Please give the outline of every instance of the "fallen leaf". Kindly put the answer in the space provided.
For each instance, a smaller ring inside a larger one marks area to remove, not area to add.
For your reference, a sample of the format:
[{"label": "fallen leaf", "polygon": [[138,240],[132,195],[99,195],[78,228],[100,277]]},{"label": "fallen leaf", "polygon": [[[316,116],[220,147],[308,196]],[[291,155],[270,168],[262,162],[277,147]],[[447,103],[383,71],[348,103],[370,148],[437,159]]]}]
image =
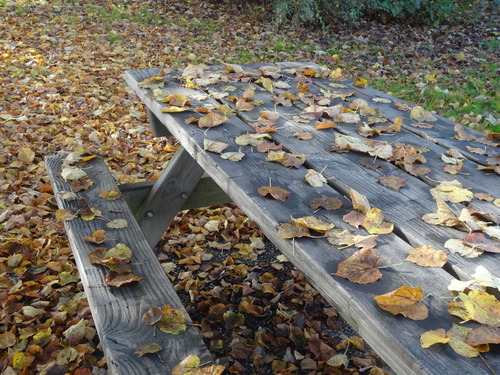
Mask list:
[{"label": "fallen leaf", "polygon": [[495,240],[481,232],[475,232],[465,236],[462,240],[465,245],[481,251],[496,253],[500,253],[500,241]]},{"label": "fallen leaf", "polygon": [[305,237],[309,237],[310,235],[308,228],[294,222],[288,222],[280,225],[278,229],[278,236],[281,238],[288,238]]},{"label": "fallen leaf", "polygon": [[322,197],[312,199],[309,203],[309,206],[314,209],[317,210],[321,208],[328,210],[336,210],[342,207],[342,202],[340,199],[333,197],[322,196]]},{"label": "fallen leaf", "polygon": [[433,122],[437,121],[437,119],[431,112],[424,109],[424,108],[420,106],[416,106],[411,109],[410,114],[410,118],[418,122]]},{"label": "fallen leaf", "polygon": [[160,319],[162,315],[162,309],[158,307],[151,307],[147,312],[143,314],[143,316],[141,320],[142,323],[149,326],[156,324]]},{"label": "fallen leaf", "polygon": [[82,169],[78,167],[74,166],[67,166],[61,170],[61,175],[65,181],[72,181],[87,177],[87,173]]},{"label": "fallen leaf", "polygon": [[465,357],[474,358],[472,357],[477,357],[480,353],[478,349],[470,345],[465,342],[467,335],[470,330],[470,328],[460,326],[456,324],[453,324],[452,328],[447,332],[447,336],[451,339],[447,342],[453,350],[457,353]]},{"label": "fallen leaf", "polygon": [[371,156],[376,157],[383,159],[388,159],[392,158],[393,154],[393,149],[391,145],[386,142],[379,141],[363,138],[361,139],[341,134],[335,134],[335,146],[329,151],[334,151],[351,150],[360,152],[367,153]]},{"label": "fallen leaf", "polygon": [[309,140],[313,138],[313,137],[312,133],[301,130],[297,130],[294,134],[294,138],[295,137],[301,140]]},{"label": "fallen leaf", "polygon": [[180,334],[186,330],[185,318],[182,312],[178,310],[171,308],[169,304],[161,308],[162,312],[160,320],[156,323],[158,328],[162,331],[166,333],[175,334]]},{"label": "fallen leaf", "polygon": [[80,178],[82,179],[75,180],[71,182],[70,187],[73,192],[79,192],[87,190],[92,186],[94,185],[94,181],[88,178]]},{"label": "fallen leaf", "polygon": [[290,192],[280,187],[262,186],[258,188],[258,193],[263,196],[265,196],[269,195],[273,198],[280,201],[285,202],[288,197],[290,196]]},{"label": "fallen leaf", "polygon": [[372,208],[365,213],[365,219],[361,225],[371,234],[387,234],[392,232],[394,228],[393,224],[383,221],[384,217],[383,213],[380,209],[376,208]]},{"label": "fallen leaf", "polygon": [[137,348],[134,353],[136,356],[141,357],[146,354],[150,354],[159,352],[163,350],[162,346],[156,343],[149,343],[142,345]]},{"label": "fallen leaf", "polygon": [[18,158],[25,163],[28,164],[32,163],[34,159],[36,154],[35,153],[30,147],[26,146],[25,147],[21,147],[18,152]]},{"label": "fallen leaf", "polygon": [[296,223],[305,227],[321,233],[325,232],[330,229],[334,228],[334,224],[329,223],[323,220],[324,219],[317,218],[313,216],[304,216],[306,217],[297,218],[293,218],[292,216],[291,220]]},{"label": "fallen leaf", "polygon": [[445,330],[441,328],[439,328],[439,329],[427,331],[423,333],[420,337],[420,343],[422,348],[427,348],[437,343],[443,343],[443,344],[447,343],[450,339],[447,335]]},{"label": "fallen leaf", "polygon": [[464,257],[469,258],[474,258],[479,256],[483,254],[483,251],[469,246],[465,245],[463,241],[459,239],[450,239],[445,242],[444,247],[452,253],[457,253]]},{"label": "fallen leaf", "polygon": [[320,130],[333,128],[337,126],[335,122],[328,120],[324,120],[320,122],[315,126],[315,129]]},{"label": "fallen leaf", "polygon": [[220,142],[208,140],[209,139],[204,139],[204,150],[215,153],[220,154],[229,146],[227,143]]},{"label": "fallen leaf", "polygon": [[422,220],[429,224],[447,226],[451,227],[459,225],[462,223],[457,216],[439,195],[434,197],[437,204],[437,212],[423,215]]},{"label": "fallen leaf", "polygon": [[500,344],[500,327],[487,327],[483,326],[478,328],[472,329],[468,331],[465,342],[469,345],[475,346],[485,344]]},{"label": "fallen leaf", "polygon": [[92,233],[92,236],[87,236],[83,237],[83,240],[97,244],[100,244],[104,242],[106,237],[106,231],[104,230],[97,230]]},{"label": "fallen leaf", "polygon": [[115,190],[111,190],[109,191],[105,190],[101,190],[99,197],[102,198],[110,200],[116,200],[120,198],[121,197],[121,193]]},{"label": "fallen leaf", "polygon": [[200,118],[198,122],[198,126],[201,128],[209,128],[218,126],[230,120],[226,116],[213,112],[211,112],[206,115]]},{"label": "fallen leaf", "polygon": [[394,315],[401,314],[406,317],[415,320],[423,320],[427,318],[428,314],[428,309],[424,304],[420,302],[423,296],[422,288],[418,287],[413,287],[403,286],[395,290],[383,295],[376,296],[375,300],[380,308],[389,312]]},{"label": "fallen leaf", "polygon": [[353,82],[353,85],[363,88],[365,88],[368,84],[368,80],[365,80],[367,79],[360,77],[362,78],[359,78]]},{"label": "fallen leaf", "polygon": [[265,142],[267,137],[269,139],[272,137],[267,133],[260,133],[250,134],[245,134],[240,136],[236,136],[235,143],[241,146],[245,146],[249,145],[254,146],[258,146]]},{"label": "fallen leaf", "polygon": [[245,155],[240,149],[236,152],[226,152],[221,154],[220,156],[223,160],[224,159],[235,162],[241,161]]},{"label": "fallen leaf", "polygon": [[384,186],[392,189],[398,191],[403,187],[405,186],[405,184],[406,180],[400,177],[396,176],[383,176],[377,179],[380,184]]},{"label": "fallen leaf", "polygon": [[455,301],[450,303],[448,307],[448,312],[453,315],[457,316],[466,321],[473,320],[483,324],[486,324],[492,326],[496,326],[500,325],[500,301],[497,300],[495,296],[478,289],[475,289],[466,294],[462,292],[458,296],[461,301]]},{"label": "fallen leaf", "polygon": [[306,174],[305,177],[306,180],[311,186],[316,187],[320,187],[324,185],[322,184],[327,183],[327,182],[326,178],[322,175],[323,174],[312,169],[308,169]]},{"label": "fallen leaf", "polygon": [[362,225],[366,217],[366,215],[365,214],[355,210],[354,210],[343,216],[343,220],[347,223],[357,228]]},{"label": "fallen leaf", "polygon": [[351,188],[349,188],[349,190],[350,198],[352,202],[353,208],[359,212],[364,213],[368,212],[371,208],[371,207],[367,198],[366,197],[355,190]]},{"label": "fallen leaf", "polygon": [[430,190],[432,195],[435,197],[437,196],[441,197],[444,201],[448,201],[453,203],[470,202],[473,198],[473,193],[467,189],[463,189],[461,183],[456,180],[451,181],[443,182],[434,188]]},{"label": "fallen leaf", "polygon": [[414,248],[409,251],[406,260],[425,267],[442,267],[447,261],[447,257],[443,250],[437,250],[429,246],[419,246],[421,247]]},{"label": "fallen leaf", "polygon": [[359,284],[366,284],[375,282],[382,278],[382,274],[377,267],[380,261],[380,258],[376,256],[375,251],[371,248],[359,250],[350,257],[340,263],[339,263],[337,271],[334,275],[342,277]]},{"label": "fallen leaf", "polygon": [[120,229],[128,227],[128,223],[126,219],[114,219],[106,224],[107,227],[113,229]]},{"label": "fallen leaf", "polygon": [[126,245],[122,243],[119,243],[114,247],[107,251],[106,255],[109,257],[114,257],[118,259],[125,259],[130,260],[133,254],[132,255],[132,250]]},{"label": "fallen leaf", "polygon": [[165,81],[165,77],[159,76],[154,76],[149,78],[142,80],[144,81],[139,82],[139,87],[145,88],[149,88],[151,89],[164,87]]},{"label": "fallen leaf", "polygon": [[171,375],[220,375],[225,370],[225,366],[221,365],[212,365],[205,367],[199,367],[201,366],[199,357],[195,355],[189,355],[172,369]]},{"label": "fallen leaf", "polygon": [[128,284],[132,282],[136,282],[141,280],[144,278],[132,274],[130,273],[126,273],[120,274],[115,272],[111,272],[106,275],[106,281],[105,285],[108,285],[116,287],[120,287],[123,285]]}]

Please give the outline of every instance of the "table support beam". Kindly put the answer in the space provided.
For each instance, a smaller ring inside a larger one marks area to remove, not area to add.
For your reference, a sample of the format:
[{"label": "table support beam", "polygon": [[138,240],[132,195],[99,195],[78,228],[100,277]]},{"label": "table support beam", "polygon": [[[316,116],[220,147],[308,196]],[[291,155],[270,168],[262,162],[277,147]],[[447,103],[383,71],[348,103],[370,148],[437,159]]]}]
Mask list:
[{"label": "table support beam", "polygon": [[197,184],[204,172],[194,159],[182,147],[176,153],[135,214],[135,217],[138,222],[150,245],[154,248],[177,213],[181,210],[189,196]]}]

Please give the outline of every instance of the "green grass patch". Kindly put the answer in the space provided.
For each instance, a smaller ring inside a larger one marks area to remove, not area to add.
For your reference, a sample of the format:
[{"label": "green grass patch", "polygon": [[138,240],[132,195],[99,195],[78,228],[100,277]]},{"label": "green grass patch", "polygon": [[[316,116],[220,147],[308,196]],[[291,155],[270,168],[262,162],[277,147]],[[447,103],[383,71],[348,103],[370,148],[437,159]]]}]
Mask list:
[{"label": "green grass patch", "polygon": [[112,5],[111,7],[93,6],[88,8],[88,13],[95,15],[103,21],[110,21],[127,20],[144,24],[154,24],[159,25],[167,23],[167,20],[157,13],[152,9],[144,9],[134,12],[128,8],[121,4],[117,5]]}]

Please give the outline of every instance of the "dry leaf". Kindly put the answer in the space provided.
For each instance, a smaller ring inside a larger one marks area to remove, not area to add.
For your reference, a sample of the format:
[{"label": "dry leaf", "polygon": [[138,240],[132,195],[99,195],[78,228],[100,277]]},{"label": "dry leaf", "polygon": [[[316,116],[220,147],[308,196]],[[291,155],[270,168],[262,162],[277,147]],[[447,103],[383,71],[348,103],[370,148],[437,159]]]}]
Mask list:
[{"label": "dry leaf", "polygon": [[424,304],[420,302],[423,296],[422,288],[418,287],[414,287],[402,286],[396,290],[383,295],[376,296],[375,300],[380,308],[389,312],[394,315],[401,314],[406,317],[415,320],[422,320],[427,318],[428,314],[428,309]]},{"label": "dry leaf", "polygon": [[158,307],[151,307],[147,312],[143,314],[143,316],[141,320],[142,323],[149,326],[156,324],[160,319],[162,315],[162,309]]},{"label": "dry leaf", "polygon": [[72,181],[87,177],[87,173],[82,169],[75,166],[67,166],[61,170],[61,175],[65,181]]},{"label": "dry leaf", "polygon": [[375,282],[382,278],[382,274],[377,267],[380,261],[380,258],[376,256],[375,251],[371,248],[360,250],[345,260],[339,263],[337,271],[334,275],[342,277],[359,284],[366,284]]},{"label": "dry leaf", "polygon": [[444,247],[452,253],[457,253],[464,257],[469,258],[474,258],[479,256],[483,254],[483,251],[469,246],[465,245],[463,241],[459,239],[450,239],[445,242]]},{"label": "dry leaf", "polygon": [[221,365],[212,365],[205,367],[201,368],[200,360],[198,356],[194,355],[189,355],[172,369],[171,375],[220,375],[225,370],[225,366]]},{"label": "dry leaf", "polygon": [[201,128],[209,128],[218,126],[230,120],[225,116],[214,112],[211,112],[206,115],[202,117],[198,120],[198,126]]},{"label": "dry leaf", "polygon": [[479,356],[479,350],[465,342],[467,335],[471,328],[464,327],[454,324],[453,324],[452,328],[447,332],[447,336],[451,339],[447,342],[453,350],[457,353],[465,357],[473,358]]},{"label": "dry leaf", "polygon": [[258,193],[263,196],[265,196],[269,195],[273,198],[280,201],[285,202],[288,197],[290,196],[290,192],[280,187],[262,186],[258,188]]},{"label": "dry leaf", "polygon": [[451,209],[444,201],[440,196],[435,196],[434,198],[437,204],[437,212],[423,215],[422,220],[429,224],[447,226],[451,227],[459,225],[462,223],[457,216]]},{"label": "dry leaf", "polygon": [[421,266],[430,267],[442,267],[447,261],[447,257],[444,251],[439,250],[439,251],[429,246],[423,246],[414,248],[409,251],[406,260],[412,262]]},{"label": "dry leaf", "polygon": [[106,237],[106,231],[104,230],[97,230],[92,233],[92,236],[87,236],[83,237],[83,240],[97,244],[100,244],[104,242]]},{"label": "dry leaf", "polygon": [[350,197],[354,209],[362,213],[364,213],[368,212],[371,208],[371,207],[367,198],[366,197],[355,190],[351,188],[349,188]]},{"label": "dry leaf", "polygon": [[500,327],[487,327],[483,326],[478,328],[472,329],[467,333],[465,342],[469,345],[475,346],[479,345],[488,344],[500,344]]},{"label": "dry leaf", "polygon": [[242,160],[242,159],[245,155],[243,152],[242,153],[240,148],[237,152],[226,152],[221,154],[220,157],[227,160],[237,162]]},{"label": "dry leaf", "polygon": [[102,198],[110,200],[116,200],[120,198],[121,197],[121,193],[115,190],[111,190],[109,191],[105,190],[101,190],[99,197]]},{"label": "dry leaf", "polygon": [[362,225],[370,234],[387,234],[392,232],[394,228],[394,225],[383,221],[384,217],[383,212],[377,208],[373,208],[365,213],[365,219]]},{"label": "dry leaf", "polygon": [[354,137],[341,134],[335,134],[335,143],[337,145],[330,150],[331,151],[351,150],[360,152],[367,153],[371,156],[376,157],[383,159],[388,159],[392,158],[393,154],[393,149],[391,145],[386,142],[379,141],[363,138],[361,139]]},{"label": "dry leaf", "polygon": [[500,326],[500,301],[497,300],[496,297],[481,290],[476,289],[471,291],[467,294],[463,293],[459,293],[458,297],[459,297],[461,301],[455,301],[450,303],[448,307],[448,312],[453,315],[455,315],[466,321],[469,320],[473,320],[483,324],[486,324],[492,326]]},{"label": "dry leaf", "polygon": [[333,197],[322,196],[322,197],[312,199],[309,203],[309,206],[314,209],[317,210],[321,208],[328,210],[336,210],[342,207],[342,202],[340,199]]},{"label": "dry leaf", "polygon": [[123,285],[128,284],[132,282],[136,282],[141,280],[144,278],[132,274],[130,273],[124,273],[122,274],[114,272],[111,272],[106,275],[106,281],[105,285],[108,285],[116,287],[120,287]]},{"label": "dry leaf", "polygon": [[330,229],[334,229],[334,224],[329,223],[321,219],[317,218],[313,216],[304,216],[306,217],[296,218],[291,218],[292,221],[305,227],[321,233],[325,232]]},{"label": "dry leaf", "polygon": [[306,174],[305,177],[306,180],[311,186],[316,187],[320,187],[324,185],[322,184],[327,183],[327,182],[326,178],[319,172],[316,171],[312,169],[308,169]]},{"label": "dry leaf", "polygon": [[475,232],[465,236],[462,240],[465,245],[481,251],[496,253],[500,253],[500,241],[495,240],[483,233]]},{"label": "dry leaf", "polygon": [[308,228],[294,222],[288,222],[280,225],[278,229],[278,236],[281,238],[288,238],[305,237],[309,237],[310,235]]},{"label": "dry leaf", "polygon": [[162,346],[156,343],[150,343],[142,345],[135,350],[134,354],[140,357],[146,354],[150,354],[159,352],[163,350]]},{"label": "dry leaf", "polygon": [[450,339],[447,335],[445,330],[441,328],[440,328],[436,330],[431,330],[423,333],[420,337],[420,343],[422,348],[427,348],[437,343],[443,343],[443,344],[447,343]]},{"label": "dry leaf", "polygon": [[435,197],[440,196],[444,201],[448,201],[453,203],[470,202],[473,198],[473,193],[467,189],[463,189],[461,184],[458,180],[449,181],[443,182],[434,188],[430,190],[431,194]]},{"label": "dry leaf", "polygon": [[336,123],[332,121],[328,120],[326,120],[319,122],[315,127],[315,129],[320,130],[324,129],[328,129],[336,127]]},{"label": "dry leaf", "polygon": [[175,334],[180,334],[186,330],[185,318],[182,312],[178,310],[171,308],[169,304],[161,308],[162,312],[160,320],[156,323],[158,328],[162,331],[166,333]]},{"label": "dry leaf", "polygon": [[418,122],[433,122],[437,121],[437,119],[431,112],[424,109],[424,108],[420,106],[416,106],[411,109],[410,114],[410,118]]},{"label": "dry leaf", "polygon": [[301,140],[309,140],[313,138],[313,137],[312,133],[301,130],[297,130],[294,134],[294,138],[295,137]]},{"label": "dry leaf", "polygon": [[405,184],[406,180],[400,177],[394,176],[383,176],[377,179],[377,181],[382,185],[397,191],[403,187],[405,186]]},{"label": "dry leaf", "polygon": [[366,217],[367,216],[363,213],[354,210],[343,216],[343,220],[347,223],[357,228],[362,225]]},{"label": "dry leaf", "polygon": [[107,227],[113,229],[120,229],[128,227],[128,223],[126,219],[114,219],[106,224]]},{"label": "dry leaf", "polygon": [[220,154],[229,146],[228,144],[221,142],[213,141],[206,139],[204,139],[204,150],[215,153]]}]

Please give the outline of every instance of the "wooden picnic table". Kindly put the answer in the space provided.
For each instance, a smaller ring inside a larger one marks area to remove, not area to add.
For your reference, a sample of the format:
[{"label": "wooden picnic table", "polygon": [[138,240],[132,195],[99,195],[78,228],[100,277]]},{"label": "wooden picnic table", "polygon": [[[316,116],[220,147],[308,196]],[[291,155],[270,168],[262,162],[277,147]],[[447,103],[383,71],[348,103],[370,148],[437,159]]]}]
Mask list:
[{"label": "wooden picnic table", "polygon": [[[156,135],[174,135],[181,147],[174,159],[175,164],[148,193],[138,209],[136,218],[151,244],[155,244],[205,172],[260,228],[277,247],[398,374],[486,374],[500,370],[500,354],[496,347],[476,358],[466,358],[454,352],[449,345],[438,344],[426,349],[420,347],[419,338],[422,333],[440,328],[447,330],[462,320],[446,312],[452,295],[446,287],[456,278],[469,281],[478,266],[483,266],[494,275],[500,276],[499,252],[488,252],[470,259],[446,250],[448,262],[442,267],[423,267],[404,260],[412,248],[426,245],[442,251],[448,239],[461,239],[469,233],[451,227],[428,224],[421,219],[423,215],[437,212],[436,203],[429,191],[441,182],[455,180],[482,199],[488,194],[497,199],[500,195],[498,172],[498,140],[469,129],[459,136],[454,123],[435,114],[436,121],[417,121],[394,102],[405,103],[368,87],[362,88],[349,79],[337,81],[326,69],[311,63],[280,63],[240,66],[190,67],[182,73],[151,69],[126,71],[125,80],[146,106]],[[379,235],[375,253],[380,257],[383,277],[374,283],[358,284],[335,275],[339,264],[358,250],[353,246],[343,249],[322,238],[283,238],[278,233],[279,226],[293,218],[313,216],[356,234],[367,235],[366,231],[347,224],[342,218],[353,210],[350,198],[350,188],[366,197],[371,207],[382,210],[386,221],[395,225],[392,233]],[[346,109],[357,99],[364,99],[389,126],[402,121],[401,131],[375,133],[365,124],[363,134],[396,148],[400,144],[413,147],[417,154],[425,157],[428,173],[421,174],[390,158],[351,150],[330,151],[344,139],[366,141],[366,137],[358,133],[359,127],[368,121],[366,116],[349,123],[362,110],[341,111],[349,116],[327,119],[336,122],[335,128],[317,130],[315,126],[328,117],[327,110],[310,106],[332,107],[341,103]],[[429,310],[428,319],[416,320],[390,314],[377,306],[373,298],[403,286],[421,287],[426,297],[423,302]],[[258,152],[256,146],[236,144],[236,137],[256,133],[255,123],[274,129],[266,140],[282,145],[282,149],[294,157],[288,166],[266,160],[267,152]],[[470,204],[491,214],[487,220],[497,220],[500,208],[491,201],[475,198],[470,202],[447,203],[457,215]],[[240,152],[245,154],[240,161],[226,160],[217,153],[207,151],[207,141],[223,142],[229,146],[223,152]],[[321,196],[335,197],[343,203],[338,210],[314,210],[308,202]],[[256,191],[263,186],[282,187],[291,193],[285,202],[262,196]],[[399,191],[383,186],[377,180],[382,176],[398,176],[406,181]],[[221,110],[227,114],[227,121],[217,126],[211,121],[203,127],[196,122],[208,113],[222,115]],[[314,188],[304,179],[308,170],[320,172],[327,182]],[[446,156],[463,165],[457,175],[444,172]],[[173,196],[163,187],[177,184],[175,191],[183,191],[181,195]],[[299,131],[311,133],[312,139],[299,139]],[[325,111],[322,116],[303,114],[307,111]],[[289,103],[285,107],[283,93],[288,92]],[[168,99],[168,95],[184,95],[188,103],[179,96]],[[305,157],[303,164],[290,165]],[[280,114],[274,122],[270,113]],[[233,116],[227,113],[227,106],[233,110]],[[458,158],[448,150],[459,151]],[[467,327],[478,327],[473,323],[466,323]]]}]

